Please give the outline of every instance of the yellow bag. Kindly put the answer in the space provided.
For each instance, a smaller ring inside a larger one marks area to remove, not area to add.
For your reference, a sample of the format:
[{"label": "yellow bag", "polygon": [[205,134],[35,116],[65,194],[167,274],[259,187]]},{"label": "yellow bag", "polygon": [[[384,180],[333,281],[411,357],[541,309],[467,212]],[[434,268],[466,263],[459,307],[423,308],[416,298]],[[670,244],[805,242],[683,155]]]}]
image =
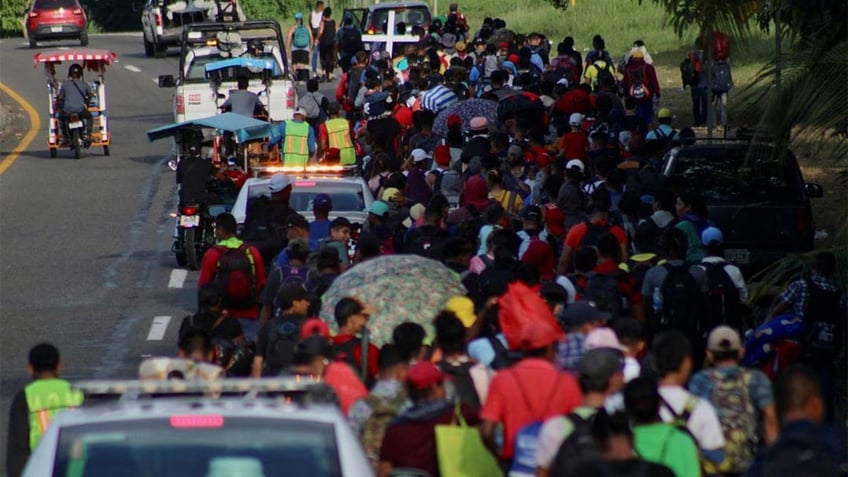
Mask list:
[{"label": "yellow bag", "polygon": [[438,463],[441,477],[502,477],[503,473],[497,459],[486,447],[477,428],[468,426],[460,410],[460,404],[457,400],[454,418],[450,425],[436,425],[435,430]]}]

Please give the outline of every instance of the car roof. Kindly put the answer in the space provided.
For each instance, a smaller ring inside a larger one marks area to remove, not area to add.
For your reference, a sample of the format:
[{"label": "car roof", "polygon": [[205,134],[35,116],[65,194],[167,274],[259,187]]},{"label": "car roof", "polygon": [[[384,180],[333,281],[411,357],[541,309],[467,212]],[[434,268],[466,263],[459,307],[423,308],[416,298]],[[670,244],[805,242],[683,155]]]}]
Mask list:
[{"label": "car roof", "polygon": [[429,4],[422,2],[415,1],[411,2],[384,2],[372,5],[367,8],[371,11],[382,9],[406,8],[413,7],[425,7],[429,9]]}]

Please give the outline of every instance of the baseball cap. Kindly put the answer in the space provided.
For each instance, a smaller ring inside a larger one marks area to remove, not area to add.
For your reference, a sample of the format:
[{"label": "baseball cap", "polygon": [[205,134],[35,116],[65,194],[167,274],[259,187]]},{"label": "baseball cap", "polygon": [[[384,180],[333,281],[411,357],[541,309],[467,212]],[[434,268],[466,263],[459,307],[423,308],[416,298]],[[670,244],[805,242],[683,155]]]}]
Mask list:
[{"label": "baseball cap", "polygon": [[271,177],[268,187],[269,191],[273,193],[279,192],[286,188],[294,184],[294,179],[291,177],[281,173],[277,173]]},{"label": "baseball cap", "polygon": [[657,114],[657,118],[659,119],[670,118],[672,117],[672,113],[670,109],[668,108],[660,108]]},{"label": "baseball cap", "polygon": [[582,114],[575,112],[570,115],[569,120],[569,125],[574,126],[580,126],[584,120],[584,116]]},{"label": "baseball cap", "polygon": [[321,210],[327,210],[328,211],[332,209],[332,199],[328,194],[324,193],[319,193],[314,197],[312,205],[313,205],[313,208]]},{"label": "baseball cap", "polygon": [[570,159],[566,164],[566,169],[576,169],[580,171],[581,173],[585,171],[585,166],[583,162],[579,159]]},{"label": "baseball cap", "polygon": [[413,159],[413,161],[417,163],[430,158],[429,154],[425,150],[418,148],[412,150],[410,154]]},{"label": "baseball cap", "polygon": [[444,47],[449,49],[455,47],[456,43],[456,36],[451,33],[444,33],[441,38],[441,45]]},{"label": "baseball cap", "polygon": [[400,193],[400,189],[393,187],[389,187],[384,190],[382,194],[381,199],[382,201],[387,202],[393,199],[395,195]]},{"label": "baseball cap", "polygon": [[508,50],[510,46],[510,43],[507,41],[501,41],[499,45],[499,49]]},{"label": "baseball cap", "polygon": [[488,129],[489,125],[488,121],[485,117],[479,116],[471,119],[469,125],[469,129],[473,131],[479,131]]},{"label": "baseball cap", "polygon": [[720,229],[712,226],[705,228],[701,235],[701,239],[704,246],[708,246],[715,242],[717,242],[720,246],[723,242],[723,235]]},{"label": "baseball cap", "polygon": [[458,41],[455,45],[455,49],[458,51],[464,51],[468,48],[467,47],[466,43],[462,41]]},{"label": "baseball cap", "polygon": [[611,318],[610,314],[599,310],[592,302],[586,301],[579,301],[567,307],[564,312],[563,319],[565,325],[571,327],[577,327],[589,323],[599,321],[607,321]]},{"label": "baseball cap", "polygon": [[352,223],[345,217],[337,217],[330,222],[330,230],[343,227],[348,227],[348,228],[352,227]]},{"label": "baseball cap", "polygon": [[294,110],[293,115],[301,115],[305,116],[307,115],[305,109],[302,108],[302,107],[298,107]]},{"label": "baseball cap", "polygon": [[326,338],[330,338],[330,332],[329,327],[326,322],[316,317],[305,320],[301,327],[301,338],[305,339],[309,337],[317,335]]},{"label": "baseball cap", "polygon": [[303,215],[295,213],[288,216],[285,223],[286,228],[290,228],[294,227],[298,228],[307,229],[309,228],[309,223],[307,219]]},{"label": "baseball cap", "polygon": [[424,213],[426,208],[422,203],[417,203],[410,208],[409,215],[402,223],[404,227],[409,228],[412,226],[413,222],[417,221]]},{"label": "baseball cap", "polygon": [[540,349],[549,346],[558,340],[559,335],[552,325],[546,321],[537,319],[526,323],[521,327],[520,334],[520,345],[522,350],[527,350]]},{"label": "baseball cap", "polygon": [[516,144],[512,144],[514,145],[510,145],[507,151],[507,156],[515,158],[522,157],[523,153],[523,151],[522,147]]},{"label": "baseball cap", "polygon": [[437,165],[444,166],[449,166],[451,162],[450,150],[449,146],[443,145],[438,145],[435,149],[435,161]]},{"label": "baseball cap", "polygon": [[609,348],[596,348],[586,350],[577,365],[580,382],[585,384],[592,389],[600,389],[605,387],[613,375],[618,372],[622,372],[625,364],[623,351]]},{"label": "baseball cap", "polygon": [[444,307],[445,310],[453,312],[462,323],[465,328],[470,328],[476,321],[477,317],[474,311],[474,302],[469,298],[465,296],[455,296],[450,298]]},{"label": "baseball cap", "polygon": [[586,337],[584,344],[585,349],[608,348],[618,350],[622,352],[626,352],[627,348],[621,344],[617,336],[613,330],[609,328],[603,327],[591,331]]},{"label": "baseball cap", "polygon": [[369,208],[366,211],[380,217],[386,215],[389,209],[388,204],[382,201],[378,200],[373,202]]},{"label": "baseball cap", "polygon": [[303,13],[301,12],[296,12],[294,17],[296,20],[303,19]]},{"label": "baseball cap", "polygon": [[740,336],[737,331],[730,327],[722,325],[713,329],[708,336],[707,345],[707,350],[717,352],[738,350],[742,348]]},{"label": "baseball cap", "polygon": [[541,208],[535,205],[531,205],[526,208],[522,213],[522,219],[529,222],[537,223],[541,223],[543,218],[543,214]]},{"label": "baseball cap", "polygon": [[434,384],[443,382],[445,378],[444,373],[432,363],[428,361],[420,361],[410,367],[407,373],[407,380],[415,389],[420,390],[426,389]]}]

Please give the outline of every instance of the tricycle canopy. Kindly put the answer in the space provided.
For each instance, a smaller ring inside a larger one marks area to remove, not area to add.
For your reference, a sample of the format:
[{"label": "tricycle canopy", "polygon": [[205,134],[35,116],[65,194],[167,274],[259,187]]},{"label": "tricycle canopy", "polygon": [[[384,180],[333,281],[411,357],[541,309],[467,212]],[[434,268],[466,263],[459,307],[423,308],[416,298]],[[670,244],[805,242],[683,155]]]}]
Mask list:
[{"label": "tricycle canopy", "polygon": [[272,136],[273,124],[235,113],[228,112],[218,115],[166,125],[146,131],[150,142],[160,139],[174,136],[186,129],[215,129],[233,133],[239,143]]}]

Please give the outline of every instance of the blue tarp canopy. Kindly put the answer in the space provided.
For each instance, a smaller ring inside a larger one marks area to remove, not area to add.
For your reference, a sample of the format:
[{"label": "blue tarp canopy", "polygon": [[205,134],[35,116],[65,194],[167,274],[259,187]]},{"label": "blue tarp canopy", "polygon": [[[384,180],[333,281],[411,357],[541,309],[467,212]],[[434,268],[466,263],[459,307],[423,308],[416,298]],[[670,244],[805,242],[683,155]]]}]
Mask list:
[{"label": "blue tarp canopy", "polygon": [[200,129],[204,128],[221,130],[233,133],[238,143],[272,136],[274,126],[270,123],[234,113],[229,112],[218,115],[171,124],[146,131],[150,142],[163,138],[175,136],[179,131],[187,129]]},{"label": "blue tarp canopy", "polygon": [[271,58],[236,57],[238,58],[233,58],[212,62],[205,65],[205,71],[207,74],[211,72],[232,67],[244,67],[254,71],[272,70],[272,74],[277,75],[278,71],[276,62]]}]

